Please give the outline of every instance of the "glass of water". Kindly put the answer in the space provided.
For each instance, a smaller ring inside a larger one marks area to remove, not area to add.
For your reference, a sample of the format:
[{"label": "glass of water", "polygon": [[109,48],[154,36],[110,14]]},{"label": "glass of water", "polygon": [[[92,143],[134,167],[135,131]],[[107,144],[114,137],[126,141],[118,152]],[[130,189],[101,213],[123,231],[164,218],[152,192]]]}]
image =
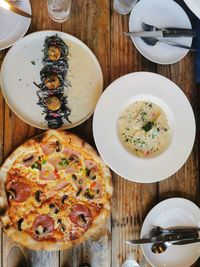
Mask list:
[{"label": "glass of water", "polygon": [[48,10],[49,15],[51,18],[52,19],[57,22],[63,22],[69,18],[71,8],[71,4],[72,0],[47,0]]},{"label": "glass of water", "polygon": [[113,0],[113,6],[115,10],[119,13],[123,15],[125,15],[129,13],[130,13],[134,6],[137,2],[139,0]]}]

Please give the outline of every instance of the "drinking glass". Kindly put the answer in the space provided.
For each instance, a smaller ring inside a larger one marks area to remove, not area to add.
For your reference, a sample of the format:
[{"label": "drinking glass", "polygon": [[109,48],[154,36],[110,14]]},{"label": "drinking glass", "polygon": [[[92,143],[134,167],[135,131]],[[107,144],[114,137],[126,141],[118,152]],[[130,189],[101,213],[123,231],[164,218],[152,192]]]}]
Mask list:
[{"label": "drinking glass", "polygon": [[50,18],[57,22],[63,22],[69,18],[71,8],[71,4],[72,0],[47,0],[48,10]]},{"label": "drinking glass", "polygon": [[115,10],[119,13],[123,15],[125,15],[131,12],[132,8],[133,8],[137,1],[138,0],[113,0],[113,5]]}]

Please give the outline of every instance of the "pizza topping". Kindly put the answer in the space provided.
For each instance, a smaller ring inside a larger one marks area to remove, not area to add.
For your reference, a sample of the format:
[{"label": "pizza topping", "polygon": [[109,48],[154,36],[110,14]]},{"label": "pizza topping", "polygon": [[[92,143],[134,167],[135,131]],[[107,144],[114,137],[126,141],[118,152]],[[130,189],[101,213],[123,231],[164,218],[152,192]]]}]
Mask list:
[{"label": "pizza topping", "polygon": [[41,190],[37,190],[35,193],[35,197],[36,201],[40,202],[44,200],[46,198],[44,194]]},{"label": "pizza topping", "polygon": [[11,200],[15,198],[16,197],[16,193],[15,190],[11,189],[7,192],[7,196],[9,200]]},{"label": "pizza topping", "polygon": [[39,235],[46,233],[50,233],[53,232],[54,228],[54,222],[53,218],[48,215],[43,214],[45,215],[40,215],[35,219],[34,224],[34,229],[36,234]]},{"label": "pizza topping", "polygon": [[50,202],[49,207],[54,214],[57,214],[58,213],[60,209],[59,208],[56,204],[52,203],[51,204]]},{"label": "pizza topping", "polygon": [[78,159],[80,157],[80,153],[79,152],[72,149],[68,147],[65,147],[62,152],[62,153],[67,154],[70,156],[76,156]]},{"label": "pizza topping", "polygon": [[65,232],[66,231],[66,227],[62,222],[60,226],[62,232]]},{"label": "pizza topping", "polygon": [[64,195],[61,200],[61,201],[64,205],[65,200],[69,197],[66,195]]},{"label": "pizza topping", "polygon": [[90,179],[91,180],[95,180],[96,178],[96,173],[94,169],[88,170],[90,169],[86,168],[86,177]]},{"label": "pizza topping", "polygon": [[66,174],[72,173],[76,172],[75,168],[71,167],[69,167],[65,169]]},{"label": "pizza topping", "polygon": [[82,191],[82,188],[80,187],[76,194],[77,198],[79,196]]},{"label": "pizza topping", "polygon": [[25,157],[24,157],[22,161],[23,165],[27,166],[31,166],[35,161],[36,159],[36,155],[32,153],[27,154]]},{"label": "pizza topping", "polygon": [[102,185],[101,183],[96,181],[97,182],[93,182],[90,187],[90,189],[93,194],[95,198],[99,198],[102,197]]},{"label": "pizza topping", "polygon": [[72,207],[72,211],[69,216],[70,220],[75,224],[80,227],[82,227],[84,228],[89,226],[91,222],[91,219],[90,212],[86,206],[81,204],[77,204]]},{"label": "pizza topping", "polygon": [[63,180],[59,183],[58,183],[54,189],[54,190],[58,191],[65,187],[67,184],[68,186],[68,181],[64,180]]},{"label": "pizza topping", "polygon": [[69,163],[70,162],[78,163],[79,161],[79,157],[75,155],[71,155],[68,159]]},{"label": "pizza topping", "polygon": [[86,166],[86,167],[89,171],[97,166],[95,162],[92,160],[88,160],[88,159],[84,161]]},{"label": "pizza topping", "polygon": [[55,142],[51,142],[47,143],[41,145],[42,151],[43,149],[44,154],[48,155],[54,152],[60,152],[62,148],[62,147],[61,143],[57,140]]},{"label": "pizza topping", "polygon": [[24,220],[23,218],[20,218],[17,223],[18,229],[20,231],[22,231],[22,224]]},{"label": "pizza topping", "polygon": [[91,189],[87,189],[84,195],[85,197],[91,200],[94,199],[94,194],[91,194],[93,193],[89,190]]},{"label": "pizza topping", "polygon": [[33,169],[36,169],[41,170],[41,163],[37,161],[35,162],[31,165],[32,170]]},{"label": "pizza topping", "polygon": [[56,176],[54,172],[48,169],[42,169],[40,173],[40,179],[43,180],[55,180],[56,178]]},{"label": "pizza topping", "polygon": [[12,191],[12,196],[14,201],[18,203],[24,202],[27,198],[28,199],[31,193],[31,188],[27,183],[23,182],[15,182],[11,184],[11,190],[9,190],[10,194]]}]

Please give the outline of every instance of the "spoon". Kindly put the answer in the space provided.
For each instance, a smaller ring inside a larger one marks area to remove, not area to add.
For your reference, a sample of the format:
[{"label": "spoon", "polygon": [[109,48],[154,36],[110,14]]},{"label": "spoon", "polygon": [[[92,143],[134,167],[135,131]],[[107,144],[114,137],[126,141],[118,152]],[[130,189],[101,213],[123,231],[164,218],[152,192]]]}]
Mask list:
[{"label": "spoon", "polygon": [[174,245],[184,245],[189,244],[196,243],[200,242],[200,239],[194,239],[196,240],[192,239],[194,240],[183,240],[171,243],[169,242],[158,243],[154,243],[151,248],[151,251],[156,254],[160,254],[166,251],[169,246]]}]

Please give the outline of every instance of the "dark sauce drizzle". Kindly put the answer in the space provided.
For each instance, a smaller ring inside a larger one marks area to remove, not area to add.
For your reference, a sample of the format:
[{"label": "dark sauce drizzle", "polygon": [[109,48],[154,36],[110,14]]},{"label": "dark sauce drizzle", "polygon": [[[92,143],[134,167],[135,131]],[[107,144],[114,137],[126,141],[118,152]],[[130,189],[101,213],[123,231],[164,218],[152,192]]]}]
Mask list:
[{"label": "dark sauce drizzle", "polygon": [[[37,93],[39,100],[38,105],[43,106],[43,111],[46,115],[45,114],[45,119],[48,123],[48,128],[55,129],[61,127],[63,123],[63,117],[70,123],[69,117],[71,110],[67,106],[67,98],[64,94],[64,87],[68,87],[69,83],[66,80],[68,69],[68,56],[69,48],[62,39],[56,35],[54,36],[50,36],[45,38],[44,47],[44,51],[43,49],[44,55],[43,61],[44,66],[40,73],[41,83],[39,84],[34,83],[39,89]],[[57,102],[57,107],[51,108],[47,105],[48,99],[53,99],[52,96]],[[51,49],[55,49],[58,54],[58,58],[54,59],[51,58],[50,51]],[[46,83],[50,80],[51,82],[53,79],[53,83]],[[51,88],[48,87],[48,84],[50,84]]]}]

